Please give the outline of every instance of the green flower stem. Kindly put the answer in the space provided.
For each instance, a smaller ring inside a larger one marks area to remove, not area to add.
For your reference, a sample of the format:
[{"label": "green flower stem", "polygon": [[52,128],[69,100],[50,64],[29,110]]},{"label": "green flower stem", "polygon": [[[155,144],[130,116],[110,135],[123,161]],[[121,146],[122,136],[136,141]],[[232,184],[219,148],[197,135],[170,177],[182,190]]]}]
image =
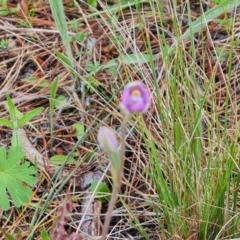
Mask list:
[{"label": "green flower stem", "polygon": [[108,231],[110,223],[112,217],[112,213],[114,209],[115,204],[117,199],[119,190],[120,188],[120,184],[114,184],[111,198],[108,208],[105,221],[104,223],[102,235],[101,240],[106,240],[106,238]]},{"label": "green flower stem", "polygon": [[125,116],[122,124],[121,133],[121,142],[120,157],[122,165],[120,178],[120,182],[121,182],[123,170],[125,159],[125,148],[126,144],[125,140],[126,134],[127,123],[129,119],[129,116]]},{"label": "green flower stem", "polygon": [[116,169],[112,168],[113,183],[113,187],[111,199],[109,204],[107,212],[106,217],[104,224],[103,229],[101,240],[106,240],[106,237],[108,232],[111,219],[115,204],[117,200],[119,191],[120,190],[123,172],[125,159],[125,148],[126,144],[125,142],[126,132],[126,128],[129,117],[127,116],[125,116],[122,124],[121,131],[121,139],[120,158],[120,164],[121,164],[119,169]]}]

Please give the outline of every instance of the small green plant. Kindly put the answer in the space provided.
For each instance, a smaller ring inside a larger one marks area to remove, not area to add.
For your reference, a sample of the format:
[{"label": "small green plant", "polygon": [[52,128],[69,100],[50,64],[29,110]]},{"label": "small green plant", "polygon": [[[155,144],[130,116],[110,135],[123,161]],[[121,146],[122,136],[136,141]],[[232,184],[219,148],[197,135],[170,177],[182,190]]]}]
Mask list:
[{"label": "small green plant", "polygon": [[79,29],[85,24],[81,23],[78,23],[78,21],[75,17],[71,22],[70,26],[69,24],[69,29],[72,30],[78,31],[78,29]]},{"label": "small green plant", "polygon": [[70,42],[74,42],[77,41],[81,43],[84,43],[85,39],[86,41],[87,35],[86,33],[77,33],[76,35],[71,38]]},{"label": "small green plant", "polygon": [[0,125],[11,128],[11,129],[16,130],[20,128],[24,125],[27,124],[31,127],[34,128],[34,127],[30,122],[30,120],[38,115],[42,112],[44,108],[42,107],[37,108],[30,111],[25,114],[22,114],[14,105],[9,95],[7,95],[7,103],[5,107],[9,112],[11,120],[11,121],[1,118],[0,119]]},{"label": "small green plant", "polygon": [[8,156],[7,156],[5,147],[0,147],[0,183],[1,181],[0,190],[0,209],[7,210],[10,208],[9,197],[10,195],[14,206],[19,207],[28,201],[32,194],[31,190],[28,186],[32,186],[36,182],[36,178],[31,175],[36,174],[36,169],[27,162],[21,164],[21,160],[25,157],[25,153],[22,148],[18,137],[17,130],[26,124],[32,125],[29,121],[36,116],[42,112],[43,108],[37,108],[29,112],[24,115],[15,107],[10,97],[8,95],[7,98],[6,108],[9,112],[11,121],[1,118],[0,119],[0,125],[13,129],[12,144],[10,148]]},{"label": "small green plant", "polygon": [[85,132],[84,125],[80,123],[75,123],[73,126],[75,130],[75,133],[78,139],[80,139],[84,133]]},{"label": "small green plant", "polygon": [[29,121],[38,115],[42,112],[44,108],[42,107],[37,108],[30,111],[25,114],[22,114],[14,105],[10,97],[10,96],[7,95],[7,102],[5,106],[8,111],[9,111],[11,121],[10,121],[6,119],[0,118],[0,125],[13,129],[12,142],[12,146],[22,145],[20,143],[20,139],[19,139],[17,130],[21,128],[22,126],[26,124],[28,125],[37,132],[39,131],[30,123],[31,122]]},{"label": "small green plant", "polygon": [[91,184],[91,189],[94,193],[95,191],[95,196],[97,199],[103,203],[109,202],[110,200],[110,190],[107,185],[106,185],[103,183],[98,183],[97,181],[93,181]]},{"label": "small green plant", "polygon": [[15,8],[9,8],[7,5],[7,0],[4,0],[0,1],[0,16],[3,17],[7,16],[11,14],[15,14],[18,10],[19,12],[19,7]]},{"label": "small green plant", "polygon": [[100,67],[101,66],[99,61],[96,61],[94,64],[92,61],[88,61],[90,62],[87,62],[86,67],[86,71],[92,74],[95,74],[99,71]]},{"label": "small green plant", "polygon": [[226,18],[222,19],[216,19],[216,22],[224,27],[226,31],[229,31],[227,32],[231,31],[232,27],[233,27],[234,19],[235,18]]},{"label": "small green plant", "polygon": [[216,52],[217,55],[214,57],[214,61],[215,60],[217,61],[218,59],[221,63],[222,62],[226,61],[229,54],[229,52],[221,47],[216,46],[215,48]]},{"label": "small green plant", "polygon": [[2,39],[0,42],[0,48],[3,49],[8,49],[8,40],[6,39]]},{"label": "small green plant", "polygon": [[86,89],[91,93],[95,92],[94,91],[94,88],[98,87],[101,84],[94,78],[96,77],[94,77],[101,68],[101,65],[99,61],[96,61],[94,64],[92,61],[88,61],[85,68],[86,70],[89,74],[88,79],[87,77],[87,82]]},{"label": "small green plant", "polygon": [[96,88],[101,84],[92,76],[90,76],[87,78],[88,82],[87,80],[86,90],[91,93],[94,93],[95,92],[95,88]]},{"label": "small green plant", "polygon": [[9,153],[7,155],[5,146],[0,148],[0,183],[1,181],[0,188],[0,209],[7,210],[10,208],[9,197],[11,197],[13,203],[17,208],[28,202],[30,197],[32,196],[32,190],[27,186],[33,186],[36,181],[35,173],[36,175],[36,170],[34,166],[30,166],[30,163],[28,162],[21,163],[25,155],[23,149],[19,145],[14,147],[10,147]]},{"label": "small green plant", "polygon": [[87,2],[91,7],[91,8],[95,9],[97,6],[97,0],[87,0]]},{"label": "small green plant", "polygon": [[65,95],[58,95],[58,97],[57,95],[54,103],[54,107],[57,109],[61,109],[60,108],[64,107],[64,106],[67,102],[68,99],[67,98]]}]

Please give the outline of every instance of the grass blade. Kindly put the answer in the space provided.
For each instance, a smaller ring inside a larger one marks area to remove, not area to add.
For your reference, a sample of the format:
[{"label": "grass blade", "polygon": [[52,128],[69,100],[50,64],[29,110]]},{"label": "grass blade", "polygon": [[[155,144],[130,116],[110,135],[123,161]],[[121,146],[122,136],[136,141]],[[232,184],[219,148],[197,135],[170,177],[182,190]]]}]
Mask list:
[{"label": "grass blade", "polygon": [[67,57],[69,58],[71,65],[72,69],[74,65],[74,64],[70,43],[70,39],[69,39],[67,26],[65,12],[64,14],[64,9],[62,1],[56,0],[49,0],[50,5],[53,17],[56,23],[56,25],[60,33],[60,35],[66,48]]},{"label": "grass blade", "polygon": [[208,23],[220,15],[226,12],[231,10],[236,7],[240,5],[240,0],[236,0],[238,1],[226,2],[228,3],[218,5],[210,9],[202,15],[190,25],[186,32],[183,34],[182,38],[183,40],[190,37],[194,34],[200,31],[207,26]]}]

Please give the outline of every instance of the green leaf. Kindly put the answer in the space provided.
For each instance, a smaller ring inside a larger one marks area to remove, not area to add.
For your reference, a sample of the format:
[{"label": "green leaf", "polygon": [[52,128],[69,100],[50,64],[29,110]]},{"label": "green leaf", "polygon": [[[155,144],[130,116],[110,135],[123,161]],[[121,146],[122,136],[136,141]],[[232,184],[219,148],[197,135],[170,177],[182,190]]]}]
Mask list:
[{"label": "green leaf", "polygon": [[41,231],[41,236],[42,240],[51,240],[50,235],[49,237],[48,233],[44,230]]},{"label": "green leaf", "polygon": [[[90,93],[93,93],[97,90],[95,90],[100,84],[97,79],[90,75],[87,77],[86,88]],[[90,73],[93,74],[93,73],[94,72]]]},{"label": "green leaf", "polygon": [[20,128],[25,124],[27,123],[32,119],[41,113],[44,109],[43,107],[38,107],[40,108],[37,108],[33,110],[28,112],[22,117],[18,120],[18,125],[17,123],[18,128]]},{"label": "green leaf", "polygon": [[[15,115],[17,120],[22,118],[24,116],[13,104],[13,110],[15,110]],[[29,122],[27,122],[28,125],[38,133],[40,132],[34,127],[34,125]],[[10,113],[10,109],[8,103],[7,103],[5,107],[6,107],[6,108]],[[17,126],[15,126],[16,125],[18,124],[16,120],[16,122],[14,126],[14,123],[13,125],[13,129],[17,129]]]},{"label": "green leaf", "polygon": [[[119,64],[129,65],[132,64],[142,64],[147,63],[151,60],[150,59],[148,54],[144,54],[141,53],[137,54],[131,54],[125,55],[113,60],[111,60],[105,64],[103,65],[98,66],[100,67],[94,69],[95,74],[96,73],[100,70],[102,70],[110,68],[115,68],[119,66]],[[159,59],[160,57],[160,55],[158,54],[154,55],[153,55],[152,59],[155,60]]]},{"label": "green leaf", "polygon": [[64,105],[67,101],[67,97],[64,95],[58,95],[56,98],[55,102],[54,103],[54,107],[57,109],[59,109],[64,106]]},{"label": "green leaf", "polygon": [[183,34],[182,39],[185,39],[200,31],[207,26],[208,23],[216,18],[225,12],[227,12],[240,5],[240,0],[235,0],[237,1],[227,1],[222,4],[216,6],[210,9],[204,13],[196,20],[190,24],[189,23],[189,27],[185,33]]},{"label": "green leaf", "polygon": [[15,122],[16,124],[17,119],[16,114],[15,107],[9,95],[7,95],[7,104],[8,110],[10,114],[10,117],[14,125]]},{"label": "green leaf", "polygon": [[95,9],[97,6],[97,0],[87,0],[87,2],[91,7]]},{"label": "green leaf", "polygon": [[1,5],[5,8],[7,8],[7,0],[1,0]]},{"label": "green leaf", "polygon": [[62,62],[64,66],[64,68],[65,66],[67,70],[73,74],[74,73],[73,71],[72,64],[68,57],[67,57],[63,54],[60,52],[56,50],[55,52],[57,56],[61,61],[59,62]]},{"label": "green leaf", "polygon": [[71,68],[73,68],[74,64],[71,48],[69,39],[67,26],[65,12],[64,14],[64,9],[63,2],[58,0],[49,0],[50,5],[52,13],[61,37],[66,48],[67,57],[68,57]]},{"label": "green leaf", "polygon": [[39,78],[35,77],[29,77],[22,80],[24,81],[31,84],[36,86],[37,87],[50,87],[51,83],[48,81],[44,79],[43,80]]},{"label": "green leaf", "polygon": [[109,189],[105,184],[97,182],[98,181],[93,181],[91,184],[91,191],[94,192],[95,192],[95,197],[100,201],[104,203],[109,201],[110,199],[110,191]]},{"label": "green leaf", "polygon": [[53,82],[51,89],[50,96],[50,105],[52,112],[54,108],[54,103],[56,95],[58,89],[58,85],[59,79],[60,78],[56,77]]},{"label": "green leaf", "polygon": [[[118,58],[120,62],[121,63],[126,65],[133,64],[139,64],[148,63],[150,60],[149,54],[144,54],[141,53],[137,54],[130,54],[122,56],[121,56]],[[153,60],[155,60],[159,58],[159,55],[153,55]],[[110,60],[109,62],[111,62]]]},{"label": "green leaf", "polygon": [[6,231],[0,227],[0,232],[2,232],[2,233],[5,237],[6,240],[17,240],[15,237],[10,234],[6,233]]},{"label": "green leaf", "polygon": [[6,233],[6,231],[1,228],[0,227],[0,232],[2,232],[5,237],[6,240],[17,240],[14,236],[8,233]]},{"label": "green leaf", "polygon": [[14,129],[14,127],[12,123],[12,122],[9,121],[5,119],[0,118],[0,125],[11,128],[12,129]]},{"label": "green leaf", "polygon": [[76,35],[72,37],[70,41],[72,42],[77,41],[81,43],[84,43],[85,39],[86,41],[87,35],[86,33],[77,33]]},{"label": "green leaf", "polygon": [[19,12],[19,8],[7,8],[7,5],[6,7],[4,6],[5,7],[0,7],[0,15],[1,17],[5,17],[11,14],[13,14],[17,12],[18,10]]},{"label": "green leaf", "polygon": [[27,203],[32,194],[31,189],[27,186],[32,186],[36,181],[36,177],[32,176],[37,173],[35,167],[31,166],[29,162],[22,163],[21,165],[21,161],[25,154],[19,145],[15,147],[10,147],[9,153],[7,157],[5,146],[0,148],[0,184],[0,209],[7,210],[10,208],[9,198],[11,198],[13,203],[17,208],[26,203]]},{"label": "green leaf", "polygon": [[63,155],[55,155],[50,158],[50,163],[54,165],[62,165],[68,158],[68,164],[75,163],[76,163],[76,162],[73,157],[71,157]]},{"label": "green leaf", "polygon": [[84,134],[85,130],[84,129],[84,125],[79,123],[74,124],[73,126],[75,129],[75,134],[76,134],[78,139],[80,139],[83,134]]},{"label": "green leaf", "polygon": [[50,123],[51,139],[53,136],[53,119],[54,105],[56,94],[58,89],[58,85],[59,79],[60,78],[56,77],[53,82],[52,85],[50,94],[50,98],[49,102],[50,106],[49,110],[50,112]]},{"label": "green leaf", "polygon": [[86,64],[86,67],[85,68],[87,72],[94,74],[99,70],[100,66],[100,62],[98,61],[97,61],[93,63],[92,61],[88,61]]},{"label": "green leaf", "polygon": [[10,234],[6,233],[4,234],[6,238],[6,240],[17,240],[15,237]]}]

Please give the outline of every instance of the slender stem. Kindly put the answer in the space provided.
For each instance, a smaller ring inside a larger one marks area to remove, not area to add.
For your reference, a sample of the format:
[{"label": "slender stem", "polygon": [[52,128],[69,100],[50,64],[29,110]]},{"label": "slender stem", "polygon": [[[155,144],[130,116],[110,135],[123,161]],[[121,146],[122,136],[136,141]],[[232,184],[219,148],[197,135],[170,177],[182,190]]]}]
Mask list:
[{"label": "slender stem", "polygon": [[129,117],[127,116],[125,116],[122,124],[121,131],[121,143],[120,156],[122,167],[121,166],[121,171],[119,178],[120,176],[120,183],[122,179],[123,170],[124,168],[125,156],[125,148],[126,144],[125,140],[126,136],[126,130],[127,124]]},{"label": "slender stem", "polygon": [[117,199],[119,190],[120,188],[120,184],[119,184],[115,186],[114,185],[111,198],[108,208],[105,221],[104,224],[101,240],[106,240],[106,238],[109,228],[110,222],[112,217],[112,213],[114,209],[115,204]]},{"label": "slender stem", "polygon": [[113,189],[111,198],[106,215],[106,218],[104,223],[102,235],[101,240],[106,240],[106,238],[109,228],[110,222],[112,217],[112,213],[114,209],[115,204],[117,200],[118,195],[121,185],[122,178],[124,166],[125,158],[125,145],[126,147],[125,141],[126,133],[126,129],[128,118],[128,116],[125,116],[122,124],[121,131],[121,143],[120,154],[121,168],[119,172],[118,173],[117,177],[113,177]]}]

